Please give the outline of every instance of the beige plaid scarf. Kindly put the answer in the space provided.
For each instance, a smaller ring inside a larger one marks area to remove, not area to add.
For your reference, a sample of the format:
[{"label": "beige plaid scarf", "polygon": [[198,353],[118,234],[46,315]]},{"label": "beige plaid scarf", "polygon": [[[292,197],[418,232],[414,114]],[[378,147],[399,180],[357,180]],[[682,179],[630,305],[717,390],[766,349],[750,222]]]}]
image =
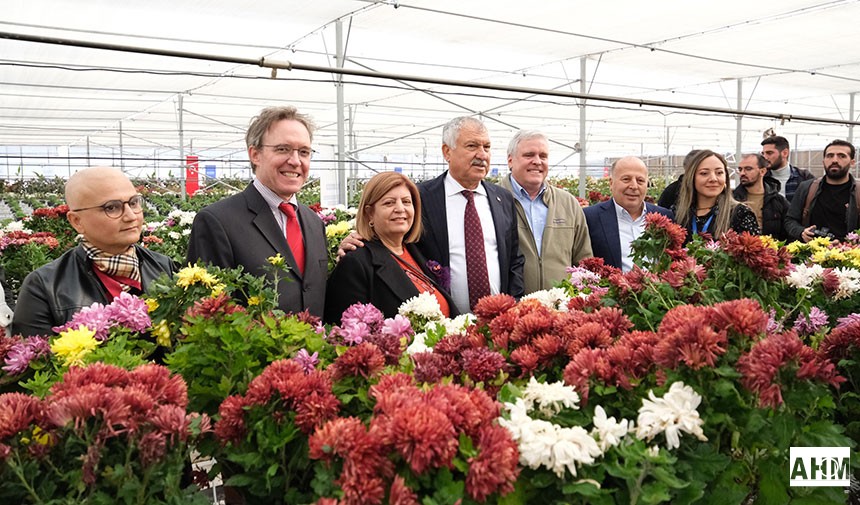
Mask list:
[{"label": "beige plaid scarf", "polygon": [[[93,245],[84,239],[81,244],[88,257],[93,263],[94,267],[112,277],[120,276],[132,279],[140,283],[141,277],[138,258],[134,246],[130,246],[124,253],[113,255],[106,253]],[[122,290],[128,292],[133,287],[121,282]]]}]

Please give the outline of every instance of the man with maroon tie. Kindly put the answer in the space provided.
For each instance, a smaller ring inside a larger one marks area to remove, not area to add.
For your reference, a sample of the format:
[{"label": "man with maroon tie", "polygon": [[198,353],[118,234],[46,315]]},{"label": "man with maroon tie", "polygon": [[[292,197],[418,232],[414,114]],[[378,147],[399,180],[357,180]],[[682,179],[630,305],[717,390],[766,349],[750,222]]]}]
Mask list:
[{"label": "man with maroon tie", "polygon": [[253,119],[246,135],[248,154],[256,179],[242,192],[206,207],[197,214],[191,232],[188,256],[189,263],[200,260],[216,266],[234,268],[240,266],[254,275],[267,275],[267,258],[280,253],[290,268],[286,279],[281,279],[278,286],[280,309],[289,312],[299,312],[306,309],[313,315],[323,317],[328,258],[323,224],[317,214],[297,201],[296,195],[308,178],[310,163],[313,152],[311,145],[314,126],[310,118],[291,107],[268,107]]}]

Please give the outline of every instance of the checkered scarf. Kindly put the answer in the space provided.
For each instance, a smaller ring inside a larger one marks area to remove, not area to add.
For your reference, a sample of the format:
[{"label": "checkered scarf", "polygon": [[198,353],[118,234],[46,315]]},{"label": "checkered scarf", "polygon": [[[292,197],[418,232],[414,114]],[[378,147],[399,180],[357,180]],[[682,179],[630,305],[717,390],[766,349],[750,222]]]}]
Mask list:
[{"label": "checkered scarf", "polygon": [[[88,257],[93,263],[94,267],[112,277],[120,276],[132,279],[140,283],[141,281],[139,262],[134,246],[130,246],[124,253],[113,255],[106,253],[93,245],[84,239],[81,244]],[[119,281],[124,291],[128,292],[133,287]]]}]

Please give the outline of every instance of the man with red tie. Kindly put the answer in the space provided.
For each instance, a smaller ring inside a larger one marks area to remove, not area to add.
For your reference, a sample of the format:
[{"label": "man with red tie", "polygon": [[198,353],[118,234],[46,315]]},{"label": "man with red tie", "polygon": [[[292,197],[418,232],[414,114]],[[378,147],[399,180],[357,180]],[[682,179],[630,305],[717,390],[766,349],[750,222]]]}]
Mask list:
[{"label": "man with red tie", "polygon": [[307,179],[313,150],[311,146],[314,126],[310,118],[290,107],[268,107],[253,119],[246,135],[247,152],[256,178],[244,191],[202,209],[195,218],[191,231],[188,256],[188,262],[203,261],[216,266],[234,268],[240,266],[254,275],[267,275],[268,258],[280,253],[290,268],[287,277],[278,281],[279,307],[286,312],[299,312],[306,309],[313,315],[323,317],[328,259],[323,224],[317,214],[297,201],[296,195]]},{"label": "man with red tie", "polygon": [[107,304],[124,291],[139,295],[146,289],[147,285],[163,273],[173,273],[174,262],[166,256],[148,250],[138,245],[144,221],[143,212],[143,198],[122,171],[107,167],[92,167],[77,172],[70,177],[65,188],[65,198],[70,210],[67,215],[68,221],[83,238],[79,244],[54,261],[30,273],[22,283],[13,317],[11,334],[27,336],[53,334],[52,327],[64,325],[78,311],[95,303]]}]

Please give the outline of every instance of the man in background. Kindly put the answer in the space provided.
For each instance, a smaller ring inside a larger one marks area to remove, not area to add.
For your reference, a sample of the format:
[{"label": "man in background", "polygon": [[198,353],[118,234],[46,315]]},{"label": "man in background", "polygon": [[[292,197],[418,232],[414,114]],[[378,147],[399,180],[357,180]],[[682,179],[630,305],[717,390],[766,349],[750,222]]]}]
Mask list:
[{"label": "man in background", "polygon": [[566,191],[546,184],[549,167],[549,145],[545,135],[537,131],[520,130],[511,140],[507,150],[510,176],[501,178],[500,185],[512,192],[516,203],[519,242],[520,250],[524,257],[524,289],[526,294],[552,287],[567,276],[566,268],[577,264],[581,259],[593,256],[585,216],[576,198]]},{"label": "man in background", "polygon": [[779,240],[786,240],[788,237],[785,231],[784,220],[789,208],[789,202],[779,192],[780,185],[778,181],[767,174],[767,161],[762,155],[755,153],[743,155],[738,166],[739,186],[733,191],[733,195],[736,200],[746,203],[753,211],[763,234],[770,235]]},{"label": "man in background", "polygon": [[648,185],[648,168],[640,158],[629,156],[615,161],[610,168],[610,185],[611,199],[585,208],[584,212],[588,226],[594,256],[603,258],[605,263],[626,271],[632,270],[631,243],[644,232],[646,214],[652,212],[662,214],[673,220],[674,216],[671,210],[644,202]]},{"label": "man in background", "polygon": [[799,185],[802,181],[813,179],[814,176],[807,170],[799,168],[789,164],[790,147],[787,139],[781,136],[772,136],[765,139],[761,142],[762,148],[762,154],[770,164],[768,174],[780,183],[780,194],[784,196],[790,203]]}]

